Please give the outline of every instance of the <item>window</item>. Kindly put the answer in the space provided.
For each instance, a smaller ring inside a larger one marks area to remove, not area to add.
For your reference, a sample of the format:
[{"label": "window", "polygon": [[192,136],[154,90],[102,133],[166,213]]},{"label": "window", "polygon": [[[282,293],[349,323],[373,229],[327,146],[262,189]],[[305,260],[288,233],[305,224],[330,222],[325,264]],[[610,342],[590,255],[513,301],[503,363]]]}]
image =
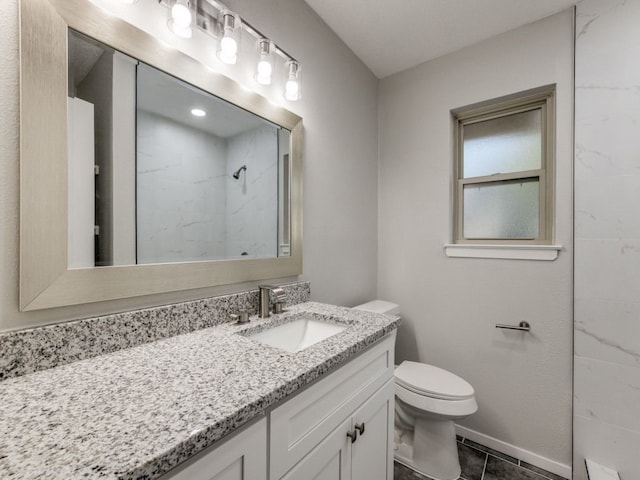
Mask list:
[{"label": "window", "polygon": [[511,245],[550,244],[552,240],[553,220],[553,176],[554,88],[549,86],[453,111],[456,126],[454,218],[454,242],[461,244],[506,244]]}]

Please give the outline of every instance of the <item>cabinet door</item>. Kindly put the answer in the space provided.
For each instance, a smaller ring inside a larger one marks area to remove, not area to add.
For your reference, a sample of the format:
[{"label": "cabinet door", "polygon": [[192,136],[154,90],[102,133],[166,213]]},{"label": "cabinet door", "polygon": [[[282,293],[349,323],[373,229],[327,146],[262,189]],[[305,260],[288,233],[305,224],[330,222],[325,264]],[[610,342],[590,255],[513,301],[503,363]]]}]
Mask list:
[{"label": "cabinet door", "polygon": [[270,479],[279,479],[302,459],[325,438],[329,435],[358,408],[378,391],[389,379],[393,379],[393,366],[395,331],[371,348],[289,400],[271,412],[270,437]]},{"label": "cabinet door", "polygon": [[394,381],[392,378],[382,387],[354,413],[352,420],[352,428],[361,430],[351,450],[352,470],[352,480],[393,480],[393,440],[394,418]]},{"label": "cabinet door", "polygon": [[351,442],[347,437],[347,432],[350,430],[351,418],[339,425],[339,426],[279,480],[351,480],[350,461]]},{"label": "cabinet door", "polygon": [[163,477],[162,480],[267,480],[267,438],[266,419],[264,418],[258,422],[242,431],[218,447],[214,447],[196,456]]}]

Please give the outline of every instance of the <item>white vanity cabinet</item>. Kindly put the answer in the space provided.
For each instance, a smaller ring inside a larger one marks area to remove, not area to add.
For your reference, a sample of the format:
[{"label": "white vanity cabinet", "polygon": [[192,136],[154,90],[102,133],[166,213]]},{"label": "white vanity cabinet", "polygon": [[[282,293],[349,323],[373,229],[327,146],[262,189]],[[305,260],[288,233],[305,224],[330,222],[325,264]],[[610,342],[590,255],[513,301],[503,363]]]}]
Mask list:
[{"label": "white vanity cabinet", "polygon": [[393,432],[394,408],[393,351],[395,336],[394,333],[341,368],[273,410],[270,415],[270,480],[334,480],[393,480]]},{"label": "white vanity cabinet", "polygon": [[350,459],[351,455],[351,443],[346,441],[345,433],[351,429],[350,419],[341,424],[297,464],[283,476],[279,477],[280,480],[299,480],[306,479],[329,480],[344,480],[350,478],[351,463]]},{"label": "white vanity cabinet", "polygon": [[221,445],[212,447],[196,455],[167,474],[163,476],[161,480],[267,480],[267,421],[264,417],[257,422],[235,434]]},{"label": "white vanity cabinet", "polygon": [[393,480],[392,461],[389,455],[392,446],[389,434],[392,429],[394,384],[393,380],[389,380],[385,385],[347,420],[341,424],[279,480]]},{"label": "white vanity cabinet", "polygon": [[[162,480],[393,480],[393,445],[394,395],[393,364],[395,336],[395,331],[346,364],[279,405],[264,418],[236,434],[220,446],[199,454],[163,477]],[[267,451],[270,459],[267,468]]]},{"label": "white vanity cabinet", "polygon": [[359,434],[351,449],[351,480],[393,480],[393,443],[394,421],[394,405],[395,385],[394,380],[391,379],[353,415],[352,430],[360,426],[364,427],[363,433]]}]

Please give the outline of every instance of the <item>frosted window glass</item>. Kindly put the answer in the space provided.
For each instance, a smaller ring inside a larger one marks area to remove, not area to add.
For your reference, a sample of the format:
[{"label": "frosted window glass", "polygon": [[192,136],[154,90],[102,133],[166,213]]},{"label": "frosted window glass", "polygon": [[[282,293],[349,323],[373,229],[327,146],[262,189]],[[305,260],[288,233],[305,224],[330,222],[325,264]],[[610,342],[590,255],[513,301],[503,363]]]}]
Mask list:
[{"label": "frosted window glass", "polygon": [[519,171],[536,170],[541,168],[542,141],[541,128],[541,109],[533,110],[466,125],[463,128],[463,178],[469,178],[490,175],[498,173],[510,173]]},{"label": "frosted window glass", "polygon": [[538,237],[539,207],[539,179],[529,179],[479,184],[472,184],[464,185],[463,193],[464,199],[464,237],[471,239],[533,239]]}]

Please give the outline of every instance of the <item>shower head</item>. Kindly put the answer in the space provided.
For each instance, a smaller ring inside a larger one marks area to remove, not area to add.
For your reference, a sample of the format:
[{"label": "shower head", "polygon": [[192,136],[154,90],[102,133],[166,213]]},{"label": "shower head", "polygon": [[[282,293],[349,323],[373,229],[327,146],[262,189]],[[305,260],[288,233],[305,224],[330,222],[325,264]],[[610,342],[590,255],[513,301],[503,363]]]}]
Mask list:
[{"label": "shower head", "polygon": [[232,174],[233,178],[237,180],[240,176],[240,174],[243,170],[246,171],[247,167],[248,166],[244,165],[241,167],[236,171]]}]

